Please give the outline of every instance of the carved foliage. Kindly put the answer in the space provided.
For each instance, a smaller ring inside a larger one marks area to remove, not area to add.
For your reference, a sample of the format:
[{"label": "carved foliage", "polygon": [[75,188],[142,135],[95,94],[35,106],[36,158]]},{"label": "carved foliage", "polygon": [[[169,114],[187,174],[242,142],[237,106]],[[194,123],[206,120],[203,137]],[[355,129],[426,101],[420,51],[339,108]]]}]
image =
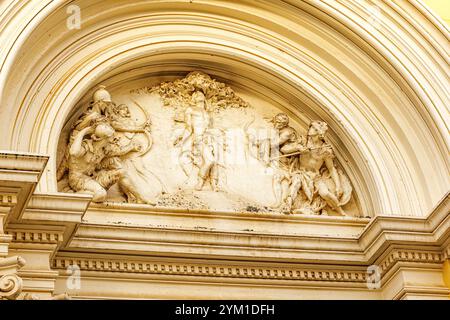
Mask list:
[{"label": "carved foliage", "polygon": [[226,84],[213,79],[208,75],[201,72],[195,71],[190,73],[184,78],[176,80],[172,82],[164,82],[156,86],[150,88],[146,87],[131,91],[131,93],[141,94],[144,93],[155,93],[159,94],[163,101],[164,105],[169,106],[188,106],[190,103],[192,95],[195,91],[202,91],[205,95],[206,99],[210,105],[211,110],[215,110],[216,111],[227,108],[245,108],[249,106],[249,104],[241,98],[228,86]]}]

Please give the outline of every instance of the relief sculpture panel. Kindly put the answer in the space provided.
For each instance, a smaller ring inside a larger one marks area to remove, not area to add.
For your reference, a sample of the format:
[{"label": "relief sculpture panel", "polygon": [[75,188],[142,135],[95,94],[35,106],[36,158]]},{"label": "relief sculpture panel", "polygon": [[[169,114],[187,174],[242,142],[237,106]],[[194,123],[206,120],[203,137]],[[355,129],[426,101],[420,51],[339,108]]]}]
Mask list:
[{"label": "relief sculpture panel", "polygon": [[59,191],[87,193],[92,194],[94,202],[121,202],[147,204],[153,206],[220,211],[317,215],[359,216],[351,181],[337,162],[334,149],[327,139],[328,126],[324,121],[312,120],[307,128],[301,128],[286,114],[275,108],[268,108],[247,102],[229,86],[212,78],[205,73],[193,71],[183,78],[143,87],[127,88],[116,94],[101,86],[95,90],[88,105],[69,122],[61,137],[57,175]]}]

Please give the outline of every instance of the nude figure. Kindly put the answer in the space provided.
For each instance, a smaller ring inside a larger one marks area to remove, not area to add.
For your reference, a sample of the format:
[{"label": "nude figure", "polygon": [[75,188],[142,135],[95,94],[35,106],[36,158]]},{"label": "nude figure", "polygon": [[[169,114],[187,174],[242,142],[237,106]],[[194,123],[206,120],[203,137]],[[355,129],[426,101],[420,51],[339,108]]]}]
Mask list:
[{"label": "nude figure", "polygon": [[[310,202],[312,202],[316,192],[331,208],[343,216],[342,204],[339,200],[343,193],[341,186],[341,181],[337,170],[334,164],[334,152],[330,144],[325,141],[325,137],[328,127],[326,123],[321,121],[312,121],[308,129],[306,145],[298,147],[299,159],[299,168],[292,173],[292,182],[288,199],[288,205],[291,206],[301,188]],[[327,170],[334,184],[334,190],[331,190],[326,182],[321,170],[324,166]]]},{"label": "nude figure", "polygon": [[[217,160],[218,152],[217,148],[220,144],[215,140],[216,134],[212,127],[212,120],[208,111],[204,94],[200,91],[195,91],[192,96],[193,106],[189,107],[185,110],[185,119],[184,117],[185,127],[184,132],[174,141],[174,145],[178,145],[190,141],[187,152],[188,156],[199,169],[196,186],[195,187],[196,190],[202,190],[205,182],[209,178],[211,186],[214,191],[218,191],[218,164]],[[187,175],[189,170],[183,168]],[[183,162],[181,165],[184,166]]]},{"label": "nude figure", "polygon": [[268,139],[264,140],[259,146],[260,152],[262,155],[262,161],[268,166],[270,166],[276,169],[273,178],[272,183],[276,201],[273,207],[277,208],[282,206],[289,194],[289,187],[291,183],[291,179],[290,172],[293,166],[295,166],[298,160],[298,157],[290,156],[291,153],[297,152],[303,148],[301,144],[298,141],[298,134],[296,130],[289,125],[289,117],[284,113],[276,114],[271,121],[274,128],[277,132],[277,138],[272,140]]}]

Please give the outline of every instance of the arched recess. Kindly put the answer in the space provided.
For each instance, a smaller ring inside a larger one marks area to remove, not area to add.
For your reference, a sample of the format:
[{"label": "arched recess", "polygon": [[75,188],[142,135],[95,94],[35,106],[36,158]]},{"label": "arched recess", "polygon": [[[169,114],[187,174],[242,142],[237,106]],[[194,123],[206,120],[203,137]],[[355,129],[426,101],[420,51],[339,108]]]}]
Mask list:
[{"label": "arched recess", "polygon": [[[56,192],[55,174],[57,141],[62,127],[79,100],[97,84],[117,85],[122,81],[142,76],[158,76],[190,69],[203,70],[234,86],[250,87],[286,109],[302,123],[318,117],[330,124],[331,140],[337,151],[338,159],[349,175],[367,215],[426,215],[448,190],[450,179],[448,124],[448,46],[448,32],[431,21],[422,5],[413,1],[399,5],[380,1],[322,1],[178,1],[114,1],[43,1],[39,4],[12,5],[6,9],[4,32],[10,31],[13,36],[1,53],[4,59],[0,81],[2,125],[0,147],[5,149],[49,154],[51,160],[39,186],[39,192]],[[80,6],[82,19],[81,30],[71,30],[66,27],[67,14],[66,9],[70,3]],[[374,4],[381,14],[373,22],[371,14]],[[27,23],[13,26],[19,18]]]}]

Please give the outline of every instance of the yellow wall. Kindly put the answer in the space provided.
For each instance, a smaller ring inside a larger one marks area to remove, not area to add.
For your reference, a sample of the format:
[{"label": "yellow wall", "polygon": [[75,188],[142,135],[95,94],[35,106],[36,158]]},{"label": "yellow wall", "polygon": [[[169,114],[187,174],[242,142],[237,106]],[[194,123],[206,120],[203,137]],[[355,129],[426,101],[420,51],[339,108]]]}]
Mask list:
[{"label": "yellow wall", "polygon": [[444,262],[443,275],[444,273],[444,281],[446,285],[450,288],[450,259],[448,259],[448,260]]},{"label": "yellow wall", "polygon": [[433,10],[436,14],[446,21],[448,26],[450,26],[450,0],[423,0],[427,6]]}]

